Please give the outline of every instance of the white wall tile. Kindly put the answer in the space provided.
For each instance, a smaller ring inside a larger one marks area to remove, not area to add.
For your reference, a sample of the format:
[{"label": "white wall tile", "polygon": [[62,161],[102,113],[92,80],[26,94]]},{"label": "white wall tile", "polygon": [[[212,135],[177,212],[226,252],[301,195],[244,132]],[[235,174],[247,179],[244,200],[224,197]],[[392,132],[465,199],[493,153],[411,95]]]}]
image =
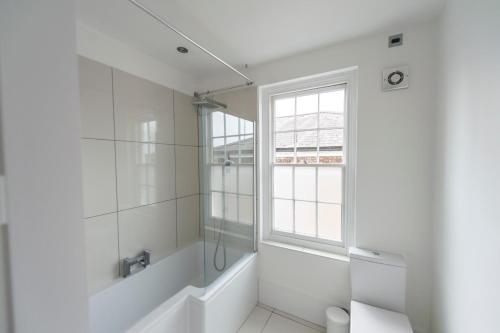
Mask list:
[{"label": "white wall tile", "polygon": [[175,126],[175,144],[197,146],[198,144],[198,122],[197,111],[192,102],[192,97],[176,91],[174,91],[174,104]]},{"label": "white wall tile", "polygon": [[113,72],[113,82],[115,111],[116,139],[121,140],[145,142],[151,142],[173,144],[174,139],[173,96],[173,90],[151,82],[114,69]]},{"label": "white wall tile", "polygon": [[199,223],[200,219],[199,212],[199,195],[196,195],[178,199],[177,200],[177,223],[178,241],[178,245],[181,246],[188,244],[199,239]]},{"label": "white wall tile", "polygon": [[88,293],[92,294],[107,287],[115,281],[119,276],[118,230],[117,227],[117,214],[113,213],[86,219],[85,224],[86,256]]},{"label": "white wall tile", "polygon": [[81,128],[81,136],[88,138],[114,139],[113,109],[112,82],[111,68],[83,57],[79,57],[79,76],[80,98]]},{"label": "white wall tile", "polygon": [[120,258],[131,257],[135,256],[145,249],[152,250],[152,261],[155,262],[165,257],[175,251],[176,247],[176,200],[173,200],[118,212],[120,249]]},{"label": "white wall tile", "polygon": [[175,198],[175,170],[174,147],[169,145],[126,142],[116,142],[117,156],[118,201],[118,206],[120,210],[163,201]]},{"label": "white wall tile", "polygon": [[89,217],[116,211],[116,188],[114,143],[112,141],[88,139],[82,139],[82,165],[83,181],[84,213],[85,217]]},{"label": "white wall tile", "polygon": [[175,146],[176,172],[176,187],[177,197],[181,197],[199,193],[198,157],[198,147],[179,146]]}]

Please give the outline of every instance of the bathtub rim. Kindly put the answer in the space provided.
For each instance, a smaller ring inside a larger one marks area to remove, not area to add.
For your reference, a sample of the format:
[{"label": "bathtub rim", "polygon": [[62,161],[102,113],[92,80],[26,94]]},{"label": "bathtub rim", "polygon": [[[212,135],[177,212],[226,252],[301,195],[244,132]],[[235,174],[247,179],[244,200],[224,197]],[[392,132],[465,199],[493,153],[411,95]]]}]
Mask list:
[{"label": "bathtub rim", "polygon": [[250,253],[246,253],[227,270],[207,287],[197,287],[189,285],[178,292],[147,314],[126,331],[128,333],[143,333],[157,324],[165,317],[174,311],[185,305],[187,301],[195,302],[203,306],[209,302],[213,298],[217,296],[222,290],[242,273],[253,263],[257,260],[257,251]]}]

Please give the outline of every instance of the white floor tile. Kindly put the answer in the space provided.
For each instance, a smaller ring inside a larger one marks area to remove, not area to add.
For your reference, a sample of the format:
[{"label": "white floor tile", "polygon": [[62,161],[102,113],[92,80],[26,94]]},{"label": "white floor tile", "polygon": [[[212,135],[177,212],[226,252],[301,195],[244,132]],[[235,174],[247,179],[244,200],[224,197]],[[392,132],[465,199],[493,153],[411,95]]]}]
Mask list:
[{"label": "white floor tile", "polygon": [[273,313],[267,324],[262,332],[263,333],[316,333],[321,332],[303,325],[299,323],[279,315]]},{"label": "white floor tile", "polygon": [[238,332],[239,333],[261,333],[270,317],[273,314],[269,311],[261,307],[256,306],[248,318],[242,326]]}]

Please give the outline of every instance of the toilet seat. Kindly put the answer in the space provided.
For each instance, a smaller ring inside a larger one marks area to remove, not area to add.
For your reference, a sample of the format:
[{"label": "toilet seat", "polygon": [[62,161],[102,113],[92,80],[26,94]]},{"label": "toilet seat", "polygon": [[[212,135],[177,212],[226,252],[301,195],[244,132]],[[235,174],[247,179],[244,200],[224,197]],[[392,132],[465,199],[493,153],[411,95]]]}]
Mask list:
[{"label": "toilet seat", "polygon": [[387,310],[354,301],[351,301],[351,324],[350,333],[413,333],[407,316],[401,313]]}]

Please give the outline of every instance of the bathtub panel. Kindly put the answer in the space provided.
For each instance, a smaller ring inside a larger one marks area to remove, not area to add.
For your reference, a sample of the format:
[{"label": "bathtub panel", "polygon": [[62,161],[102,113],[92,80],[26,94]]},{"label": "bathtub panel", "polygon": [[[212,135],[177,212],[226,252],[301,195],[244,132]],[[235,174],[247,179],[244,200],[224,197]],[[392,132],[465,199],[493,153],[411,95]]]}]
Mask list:
[{"label": "bathtub panel", "polygon": [[184,333],[185,326],[178,326],[179,331],[173,330],[173,324],[177,321],[184,323],[186,319],[185,308],[187,312],[187,333],[236,333],[257,303],[257,254],[248,254],[230,268],[207,288],[197,288],[190,286],[184,289],[152,311],[132,327],[126,333]]},{"label": "bathtub panel", "polygon": [[227,281],[216,281],[216,283],[224,283],[223,286],[214,291],[214,295],[207,300],[205,306],[205,331],[202,333],[232,333],[237,332],[257,303],[258,295],[258,287],[257,282],[258,280],[256,255],[252,255],[253,257],[246,267],[237,267],[242,265],[241,260],[230,269],[240,270],[238,272],[228,276],[221,276],[220,279]]}]

